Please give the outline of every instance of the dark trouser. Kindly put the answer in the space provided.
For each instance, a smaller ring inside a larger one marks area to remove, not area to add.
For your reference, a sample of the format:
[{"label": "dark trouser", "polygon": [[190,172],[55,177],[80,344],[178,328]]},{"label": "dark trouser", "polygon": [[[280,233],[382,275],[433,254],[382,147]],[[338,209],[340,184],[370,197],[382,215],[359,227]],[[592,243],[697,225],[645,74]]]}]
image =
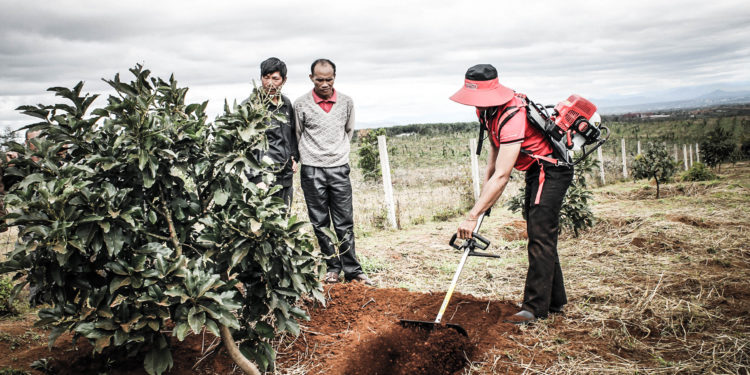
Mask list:
[{"label": "dark trouser", "polygon": [[[523,309],[533,312],[536,317],[542,318],[547,316],[550,309],[559,310],[567,301],[561,268],[558,256],[557,248],[560,214],[563,199],[573,177],[573,168],[545,164],[542,168],[537,162],[526,173],[525,206],[527,214],[528,254],[529,265],[524,292]],[[540,176],[542,188],[539,196]]]},{"label": "dark trouser", "polygon": [[283,186],[282,184],[282,188],[273,195],[277,197],[281,198],[284,202],[287,208],[287,214],[289,213],[291,209],[291,205],[293,198],[293,186]]},{"label": "dark trouser", "polygon": [[[312,224],[322,252],[326,257],[327,271],[337,273],[343,270],[346,279],[351,280],[363,272],[356,255],[353,227],[353,217],[352,188],[349,176],[350,169],[348,164],[336,167],[315,167],[303,165],[301,171],[301,186],[305,197],[309,218]],[[330,226],[332,220],[334,230],[341,244],[337,253],[330,238],[321,230]]]}]

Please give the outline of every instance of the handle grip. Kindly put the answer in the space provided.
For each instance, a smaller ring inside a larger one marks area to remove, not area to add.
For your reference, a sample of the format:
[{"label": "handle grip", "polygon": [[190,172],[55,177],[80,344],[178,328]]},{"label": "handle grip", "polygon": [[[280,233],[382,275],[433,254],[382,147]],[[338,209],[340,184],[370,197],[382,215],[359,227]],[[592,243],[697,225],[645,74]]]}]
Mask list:
[{"label": "handle grip", "polygon": [[451,238],[449,242],[449,245],[454,248],[460,250],[462,249],[462,246],[457,245],[455,242],[457,239],[457,233],[454,233]]},{"label": "handle grip", "polygon": [[474,241],[474,245],[478,248],[482,250],[483,250],[487,249],[491,242],[477,233],[475,232],[474,231],[472,240]]},{"label": "handle grip", "polygon": [[449,245],[454,248],[459,250],[463,250],[467,247],[475,247],[484,250],[488,248],[491,242],[474,231],[472,234],[474,236],[470,239],[466,240],[460,245],[456,244],[456,240],[458,239],[457,234],[453,234],[449,242]]}]

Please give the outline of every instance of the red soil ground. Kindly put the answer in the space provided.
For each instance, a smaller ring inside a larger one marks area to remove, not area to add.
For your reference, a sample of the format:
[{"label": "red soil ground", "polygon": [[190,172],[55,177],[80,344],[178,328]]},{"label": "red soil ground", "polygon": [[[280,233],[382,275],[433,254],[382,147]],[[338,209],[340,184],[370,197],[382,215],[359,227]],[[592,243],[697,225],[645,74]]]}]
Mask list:
[{"label": "red soil ground", "polygon": [[[348,283],[326,288],[327,306],[308,305],[311,321],[303,323],[303,330],[299,337],[287,340],[280,345],[277,361],[280,368],[301,367],[310,375],[317,374],[371,375],[378,374],[457,374],[469,360],[480,359],[488,351],[501,353],[510,352],[519,345],[510,337],[519,331],[518,327],[502,321],[518,309],[508,302],[482,300],[472,296],[455,294],[445,314],[443,322],[461,325],[468,333],[468,338],[449,328],[440,328],[431,332],[401,327],[399,319],[433,321],[445,293],[415,293],[400,289],[371,288],[358,283]],[[0,340],[0,369],[11,367],[37,373],[28,366],[36,359],[47,358],[56,374],[97,374],[103,371],[113,374],[144,374],[141,360],[132,360],[117,364],[91,356],[91,346],[82,339],[74,349],[70,334],[61,336],[52,350],[48,351],[46,344],[47,331],[32,327],[33,319],[0,322],[0,331],[14,337],[35,337],[25,341],[18,339],[11,350],[12,340]],[[233,364],[223,350],[206,358],[193,370],[194,365],[202,356],[201,352],[210,346],[215,337],[208,335],[204,336],[190,335],[183,343],[173,339],[174,368],[168,374],[232,374]]]}]

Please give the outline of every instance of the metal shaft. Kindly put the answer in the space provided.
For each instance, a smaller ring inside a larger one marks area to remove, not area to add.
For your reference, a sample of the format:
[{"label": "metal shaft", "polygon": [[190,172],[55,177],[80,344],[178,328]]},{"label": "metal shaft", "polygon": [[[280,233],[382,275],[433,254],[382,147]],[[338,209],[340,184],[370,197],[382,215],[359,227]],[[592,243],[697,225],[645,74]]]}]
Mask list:
[{"label": "metal shaft", "polygon": [[[462,256],[461,260],[455,273],[447,293],[444,299],[435,321],[436,324],[441,322],[444,313],[449,303],[458,281],[459,277],[472,249],[470,246],[466,246],[466,248]],[[477,220],[477,224],[474,230],[474,233],[477,233],[480,227],[484,217],[484,213],[482,213]]]}]

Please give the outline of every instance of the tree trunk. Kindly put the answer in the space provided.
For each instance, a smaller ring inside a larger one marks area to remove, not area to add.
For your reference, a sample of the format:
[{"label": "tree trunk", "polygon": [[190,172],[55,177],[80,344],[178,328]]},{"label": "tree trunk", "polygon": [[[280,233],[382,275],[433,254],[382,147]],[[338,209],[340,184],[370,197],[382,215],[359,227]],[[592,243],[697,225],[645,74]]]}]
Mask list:
[{"label": "tree trunk", "polygon": [[241,353],[232,336],[231,332],[227,326],[223,325],[219,325],[220,332],[222,341],[223,341],[229,355],[245,374],[250,375],[261,375],[257,367]]},{"label": "tree trunk", "polygon": [[659,180],[656,175],[657,174],[654,174],[654,178],[656,182],[657,191],[656,198],[657,199],[661,198],[660,197],[660,187]]}]

